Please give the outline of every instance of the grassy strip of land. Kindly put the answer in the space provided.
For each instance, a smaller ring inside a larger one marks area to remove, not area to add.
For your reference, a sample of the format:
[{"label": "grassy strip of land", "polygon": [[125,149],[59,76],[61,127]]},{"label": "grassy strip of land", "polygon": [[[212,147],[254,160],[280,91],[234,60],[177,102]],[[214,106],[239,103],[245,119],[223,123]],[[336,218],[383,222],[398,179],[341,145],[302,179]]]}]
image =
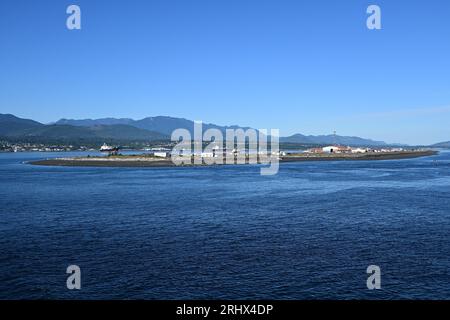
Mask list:
[{"label": "grassy strip of land", "polygon": [[419,150],[417,151],[406,151],[384,152],[371,152],[350,154],[344,153],[341,154],[325,153],[316,154],[312,153],[305,153],[283,157],[282,162],[310,161],[329,161],[352,160],[385,160],[404,159],[421,157],[434,155],[438,153],[437,151],[429,150]]}]

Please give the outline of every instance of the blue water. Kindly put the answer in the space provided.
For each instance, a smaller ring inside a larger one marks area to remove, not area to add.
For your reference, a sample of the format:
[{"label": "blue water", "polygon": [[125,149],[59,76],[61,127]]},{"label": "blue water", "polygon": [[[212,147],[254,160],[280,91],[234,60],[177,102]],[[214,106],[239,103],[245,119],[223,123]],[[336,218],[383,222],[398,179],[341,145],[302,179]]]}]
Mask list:
[{"label": "blue water", "polygon": [[[443,152],[436,156],[409,160],[282,163],[277,176],[260,176],[258,166],[234,166],[195,168],[85,168],[43,167],[27,165],[23,161],[62,155],[35,153],[0,154],[0,299],[32,298],[123,299],[354,299],[450,299],[450,152]],[[382,275],[382,289],[370,291],[366,286],[366,267],[373,264],[380,266]],[[66,289],[66,267],[72,264],[80,265],[82,287],[80,291]]]}]

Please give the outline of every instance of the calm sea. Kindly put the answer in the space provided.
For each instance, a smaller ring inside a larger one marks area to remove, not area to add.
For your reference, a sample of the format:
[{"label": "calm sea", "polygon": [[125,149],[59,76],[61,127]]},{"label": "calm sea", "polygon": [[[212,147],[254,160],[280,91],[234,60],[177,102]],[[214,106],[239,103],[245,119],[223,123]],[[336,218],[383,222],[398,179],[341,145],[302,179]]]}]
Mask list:
[{"label": "calm sea", "polygon": [[[30,166],[22,161],[62,155],[38,153],[0,153],[0,299],[44,298],[57,299],[81,299],[331,299],[450,299],[450,152],[443,152],[436,156],[408,160],[286,163],[281,165],[279,175],[261,177],[257,166],[234,166],[195,168],[76,168]],[[81,290],[67,290],[66,285],[66,268],[73,263],[81,268]],[[381,290],[368,290],[366,267],[377,264],[381,269]]]}]

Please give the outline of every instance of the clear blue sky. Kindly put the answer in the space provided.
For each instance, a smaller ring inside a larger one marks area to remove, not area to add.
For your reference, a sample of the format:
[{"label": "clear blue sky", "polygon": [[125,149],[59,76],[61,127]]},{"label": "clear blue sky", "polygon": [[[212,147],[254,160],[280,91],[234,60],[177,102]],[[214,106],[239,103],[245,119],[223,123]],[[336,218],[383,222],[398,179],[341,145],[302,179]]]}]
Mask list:
[{"label": "clear blue sky", "polygon": [[[128,117],[137,119],[148,116],[167,115],[220,124],[236,124],[262,128],[280,128],[282,136],[298,132],[306,134],[327,134],[335,130],[342,135],[355,135],[392,142],[417,143],[432,143],[450,139],[450,0],[381,1],[341,0],[150,0],[146,1],[54,0],[0,0],[0,113],[12,113],[18,116],[49,122],[62,118]],[[82,30],[72,32],[66,28],[66,7],[71,4],[80,5],[82,13]],[[371,31],[366,28],[366,8],[372,3],[382,8],[382,31]]]}]

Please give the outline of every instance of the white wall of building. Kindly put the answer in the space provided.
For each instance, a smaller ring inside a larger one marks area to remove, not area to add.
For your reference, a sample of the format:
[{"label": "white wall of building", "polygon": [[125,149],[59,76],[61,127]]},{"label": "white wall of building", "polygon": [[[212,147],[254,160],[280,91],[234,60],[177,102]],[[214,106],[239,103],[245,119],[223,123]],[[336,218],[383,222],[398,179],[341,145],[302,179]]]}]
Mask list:
[{"label": "white wall of building", "polygon": [[326,153],[336,152],[337,148],[336,146],[326,146],[328,147],[324,147],[323,146],[322,151]]},{"label": "white wall of building", "polygon": [[154,156],[157,157],[165,157],[163,158],[167,157],[167,152],[154,152]]}]

